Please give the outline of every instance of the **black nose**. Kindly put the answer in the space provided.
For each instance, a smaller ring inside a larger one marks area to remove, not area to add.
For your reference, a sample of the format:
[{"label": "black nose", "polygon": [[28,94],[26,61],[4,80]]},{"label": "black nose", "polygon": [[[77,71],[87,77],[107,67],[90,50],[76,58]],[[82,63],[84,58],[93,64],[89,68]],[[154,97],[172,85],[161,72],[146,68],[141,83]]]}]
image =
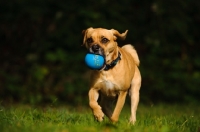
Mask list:
[{"label": "black nose", "polygon": [[99,51],[100,47],[100,46],[96,44],[92,46],[93,53],[94,52],[95,52]]}]

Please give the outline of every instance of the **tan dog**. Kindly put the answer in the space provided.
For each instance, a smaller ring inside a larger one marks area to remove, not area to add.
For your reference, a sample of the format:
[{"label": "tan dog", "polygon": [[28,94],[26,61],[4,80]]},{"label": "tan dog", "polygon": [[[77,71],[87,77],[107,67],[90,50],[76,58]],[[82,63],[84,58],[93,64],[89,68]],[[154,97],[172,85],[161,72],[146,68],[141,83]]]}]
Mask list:
[{"label": "tan dog", "polygon": [[[93,112],[95,118],[99,121],[103,121],[104,114],[113,122],[117,122],[121,111],[123,107],[127,93],[129,92],[131,100],[131,112],[130,123],[134,124],[136,120],[136,112],[139,100],[139,91],[141,84],[141,77],[140,72],[138,68],[139,64],[139,59],[136,50],[130,45],[126,45],[120,48],[116,42],[117,38],[124,40],[128,31],[127,29],[125,33],[120,34],[118,31],[113,29],[109,30],[101,28],[88,28],[87,30],[83,30],[84,38],[83,43],[90,52],[97,54],[103,55],[105,59],[105,63],[104,67],[100,70],[93,70],[91,77],[91,84],[89,92],[89,104]],[[111,107],[113,99],[117,98],[116,107],[115,105],[114,112]]]}]

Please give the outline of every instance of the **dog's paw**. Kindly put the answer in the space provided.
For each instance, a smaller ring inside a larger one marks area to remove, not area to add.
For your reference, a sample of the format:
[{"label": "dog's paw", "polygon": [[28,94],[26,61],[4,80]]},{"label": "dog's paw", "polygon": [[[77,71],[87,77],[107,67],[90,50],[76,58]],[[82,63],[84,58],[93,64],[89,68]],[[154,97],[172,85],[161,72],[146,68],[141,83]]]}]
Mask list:
[{"label": "dog's paw", "polygon": [[110,119],[112,122],[113,123],[114,123],[118,122],[118,118],[112,116]]},{"label": "dog's paw", "polygon": [[97,110],[93,111],[95,119],[100,122],[103,121],[104,117],[104,114],[100,108],[99,110]]},{"label": "dog's paw", "polygon": [[136,118],[130,118],[129,123],[129,124],[134,125],[136,121]]}]

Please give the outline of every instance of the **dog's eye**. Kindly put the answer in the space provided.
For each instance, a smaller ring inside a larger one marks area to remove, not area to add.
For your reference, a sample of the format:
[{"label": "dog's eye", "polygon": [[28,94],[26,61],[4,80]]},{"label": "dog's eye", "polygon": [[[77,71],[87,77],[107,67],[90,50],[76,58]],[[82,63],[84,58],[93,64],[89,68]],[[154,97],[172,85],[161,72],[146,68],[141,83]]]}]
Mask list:
[{"label": "dog's eye", "polygon": [[106,38],[104,38],[100,41],[103,43],[107,43],[109,40]]},{"label": "dog's eye", "polygon": [[88,42],[86,43],[92,43],[93,41],[93,39],[92,38],[88,38],[86,41]]}]

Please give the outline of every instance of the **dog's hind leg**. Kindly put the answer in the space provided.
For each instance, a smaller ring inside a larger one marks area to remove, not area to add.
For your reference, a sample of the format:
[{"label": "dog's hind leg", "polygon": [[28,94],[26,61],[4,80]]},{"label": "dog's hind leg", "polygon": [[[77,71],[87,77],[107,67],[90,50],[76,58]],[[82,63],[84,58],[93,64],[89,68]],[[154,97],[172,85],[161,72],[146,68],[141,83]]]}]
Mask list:
[{"label": "dog's hind leg", "polygon": [[132,81],[130,90],[129,92],[131,100],[131,112],[130,123],[133,124],[135,123],[136,119],[136,112],[139,101],[139,92],[141,85],[141,76],[138,68],[136,65],[135,73],[134,77]]}]

